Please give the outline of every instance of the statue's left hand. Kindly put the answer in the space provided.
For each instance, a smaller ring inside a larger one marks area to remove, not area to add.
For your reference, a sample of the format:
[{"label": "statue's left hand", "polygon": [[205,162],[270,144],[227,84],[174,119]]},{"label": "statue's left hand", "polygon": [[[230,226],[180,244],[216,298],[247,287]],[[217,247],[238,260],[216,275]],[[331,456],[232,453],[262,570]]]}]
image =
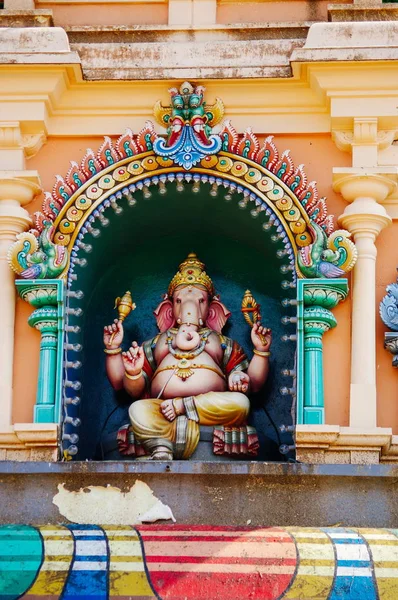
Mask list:
[{"label": "statue's left hand", "polygon": [[138,346],[137,342],[133,342],[132,345],[127,352],[123,352],[122,355],[123,364],[126,372],[130,375],[134,376],[138,374],[142,371],[144,365],[145,357],[144,353],[143,348]]},{"label": "statue's left hand", "polygon": [[254,348],[259,351],[264,352],[269,351],[271,344],[272,340],[272,336],[271,329],[262,326],[260,322],[256,322],[253,327],[251,331],[251,337]]},{"label": "statue's left hand", "polygon": [[248,374],[241,371],[236,371],[231,373],[228,379],[228,386],[230,391],[240,392],[245,393],[248,391],[250,380],[250,378]]}]

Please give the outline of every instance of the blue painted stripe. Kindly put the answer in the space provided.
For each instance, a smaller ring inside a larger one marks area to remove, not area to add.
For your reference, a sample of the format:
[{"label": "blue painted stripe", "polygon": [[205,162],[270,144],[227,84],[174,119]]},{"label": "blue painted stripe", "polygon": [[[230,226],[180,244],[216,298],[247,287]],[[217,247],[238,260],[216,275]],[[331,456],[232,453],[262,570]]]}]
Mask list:
[{"label": "blue painted stripe", "polygon": [[355,532],[348,530],[337,530],[323,529],[331,538],[334,548],[336,559],[336,566],[335,577],[332,590],[328,600],[339,600],[346,598],[352,600],[377,600],[378,596],[373,575],[373,567],[370,555],[366,541]]},{"label": "blue painted stripe", "polygon": [[333,541],[334,544],[348,544],[353,545],[362,544],[364,543],[363,540],[358,539],[346,538],[339,538],[337,539],[332,536],[334,535],[331,535],[331,537]]},{"label": "blue painted stripe", "polygon": [[[73,534],[75,529],[78,535],[74,536],[75,542],[75,551],[71,568],[68,578],[60,600],[75,600],[79,599],[96,600],[107,600],[109,584],[108,580],[109,574],[109,555],[106,537],[103,531],[100,527],[93,525],[68,525],[68,528]],[[99,554],[95,552],[99,550],[108,552],[106,554]]]},{"label": "blue painted stripe", "polygon": [[107,555],[88,555],[84,556],[76,556],[74,557],[74,561],[105,561],[105,563],[108,559]]},{"label": "blue painted stripe", "polygon": [[357,560],[353,559],[354,560],[338,560],[338,566],[343,567],[365,568],[370,568],[372,564],[368,561],[361,560]]},{"label": "blue painted stripe", "polygon": [[79,535],[79,538],[77,535],[75,538],[77,542],[100,542],[103,538],[97,535]]}]

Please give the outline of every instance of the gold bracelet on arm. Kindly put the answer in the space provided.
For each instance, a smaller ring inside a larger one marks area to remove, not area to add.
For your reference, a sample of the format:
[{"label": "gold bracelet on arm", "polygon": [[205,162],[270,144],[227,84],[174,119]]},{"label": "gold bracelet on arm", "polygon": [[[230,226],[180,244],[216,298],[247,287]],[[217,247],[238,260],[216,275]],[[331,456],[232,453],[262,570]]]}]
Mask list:
[{"label": "gold bracelet on arm", "polygon": [[143,373],[142,369],[139,374],[135,375],[131,375],[129,374],[125,371],[124,375],[125,375],[127,379],[134,381],[135,381],[141,378],[143,374]]},{"label": "gold bracelet on arm", "polygon": [[105,354],[110,355],[114,355],[118,354],[122,352],[122,348],[120,347],[113,349],[108,349],[106,348],[103,350]]},{"label": "gold bracelet on arm", "polygon": [[259,351],[255,349],[253,349],[253,353],[259,356],[265,357],[269,357],[271,354],[271,352],[267,351]]}]

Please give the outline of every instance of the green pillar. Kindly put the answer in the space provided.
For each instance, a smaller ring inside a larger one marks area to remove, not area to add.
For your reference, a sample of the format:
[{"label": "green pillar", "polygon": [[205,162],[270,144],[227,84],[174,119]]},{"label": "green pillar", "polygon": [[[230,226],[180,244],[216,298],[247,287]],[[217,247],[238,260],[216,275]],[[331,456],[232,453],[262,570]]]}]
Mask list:
[{"label": "green pillar", "polygon": [[313,306],[304,309],[304,411],[304,424],[324,424],[324,389],[323,366],[323,343],[322,339],[325,332],[337,325],[336,319],[330,311],[320,306]]},{"label": "green pillar", "polygon": [[40,356],[36,402],[34,413],[34,422],[41,423],[47,423],[54,422],[54,418],[56,377],[57,351],[58,313],[57,308],[49,305],[35,310],[28,319],[29,325],[37,329],[41,333],[40,352]]},{"label": "green pillar", "polygon": [[298,285],[298,359],[297,412],[297,424],[324,424],[325,420],[324,395],[323,350],[323,335],[328,331],[336,326],[337,322],[331,310],[341,301],[345,299],[348,293],[347,280],[336,280],[318,279],[316,280],[299,280]]},{"label": "green pillar", "polygon": [[41,335],[40,348],[40,356],[36,400],[33,421],[37,423],[57,423],[59,419],[59,399],[61,386],[62,348],[62,282],[54,280],[29,281],[16,281],[17,288],[21,298],[30,304],[34,309],[28,320],[29,325],[39,331]]}]

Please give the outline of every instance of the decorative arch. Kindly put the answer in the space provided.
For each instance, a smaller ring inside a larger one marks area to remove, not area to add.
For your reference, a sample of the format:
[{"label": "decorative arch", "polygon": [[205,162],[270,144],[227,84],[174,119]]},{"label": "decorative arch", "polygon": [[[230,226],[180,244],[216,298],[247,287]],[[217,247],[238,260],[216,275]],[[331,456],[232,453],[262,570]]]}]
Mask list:
[{"label": "decorative arch", "polygon": [[[108,219],[105,213],[110,207],[117,214],[122,211],[121,204],[135,205],[138,197],[150,197],[153,186],[163,195],[169,185],[181,186],[188,185],[193,196],[198,193],[202,184],[209,187],[211,196],[216,196],[221,187],[226,201],[236,200],[241,208],[250,207],[251,217],[263,216],[261,226],[277,244],[276,254],[283,259],[282,273],[290,273],[291,280],[282,281],[282,288],[294,292],[297,279],[334,279],[350,271],[356,262],[356,250],[347,231],[334,229],[333,216],[328,214],[326,199],[320,198],[315,182],[308,182],[303,165],[295,167],[288,151],[279,153],[271,135],[261,144],[250,128],[240,137],[228,120],[217,134],[214,128],[223,117],[224,107],[219,99],[210,107],[205,105],[202,88],[194,88],[185,82],[179,90],[171,90],[172,102],[170,108],[155,104],[155,116],[159,123],[167,126],[167,137],[158,135],[151,121],[135,136],[129,128],[114,142],[107,136],[96,154],[89,148],[80,164],[73,162],[65,177],[57,175],[52,192],[45,192],[41,211],[34,214],[34,229],[18,235],[8,254],[10,266],[21,279],[41,282],[43,289],[51,279],[67,289],[65,309],[59,308],[58,319],[62,321],[66,344],[62,350],[63,334],[58,335],[58,370],[54,418],[61,416],[64,426],[63,439],[70,442],[68,457],[77,453],[75,428],[80,425],[74,391],[80,389],[74,371],[82,366],[70,354],[79,351],[80,344],[70,340],[68,334],[80,330],[74,319],[82,309],[70,307],[69,298],[79,298],[79,291],[75,285],[77,268],[84,265],[87,260],[80,255],[91,248],[84,239],[87,234],[95,237],[99,234],[98,225],[105,225]],[[48,303],[48,295],[46,291],[34,314]],[[189,111],[180,109],[182,95],[186,106],[193,102],[193,107]],[[62,396],[62,381],[73,395]],[[285,373],[292,377],[294,365],[285,365]],[[30,302],[31,288],[20,288]],[[295,394],[294,387],[284,387],[285,393]],[[286,317],[286,324],[295,323],[295,317]],[[294,334],[285,338],[296,340]]]},{"label": "decorative arch", "polygon": [[[65,177],[57,176],[52,193],[46,192],[41,211],[34,214],[35,229],[19,235],[9,254],[10,267],[23,278],[65,278],[70,267],[74,245],[81,231],[90,227],[108,205],[115,206],[124,195],[131,202],[136,189],[146,190],[152,185],[164,186],[167,181],[180,180],[192,182],[193,188],[201,181],[209,182],[215,189],[219,186],[229,187],[230,191],[243,193],[248,202],[253,202],[258,212],[270,210],[282,230],[277,233],[289,240],[293,251],[296,270],[299,278],[338,277],[352,269],[356,259],[356,250],[346,230],[334,231],[333,215],[328,215],[326,198],[320,198],[315,181],[308,183],[303,164],[295,168],[288,149],[280,154],[270,135],[261,144],[250,128],[240,137],[229,121],[224,123],[219,134],[213,131],[223,116],[225,108],[219,98],[212,107],[206,107],[203,97],[204,88],[184,83],[179,90],[171,89],[172,105],[166,108],[156,103],[154,113],[159,123],[168,127],[166,140],[157,134],[152,123],[148,121],[137,136],[128,128],[115,143],[107,136],[96,154],[89,148],[80,165],[74,161]],[[181,98],[193,108],[189,111],[181,109]],[[43,260],[36,254],[39,249],[43,252]]]}]

